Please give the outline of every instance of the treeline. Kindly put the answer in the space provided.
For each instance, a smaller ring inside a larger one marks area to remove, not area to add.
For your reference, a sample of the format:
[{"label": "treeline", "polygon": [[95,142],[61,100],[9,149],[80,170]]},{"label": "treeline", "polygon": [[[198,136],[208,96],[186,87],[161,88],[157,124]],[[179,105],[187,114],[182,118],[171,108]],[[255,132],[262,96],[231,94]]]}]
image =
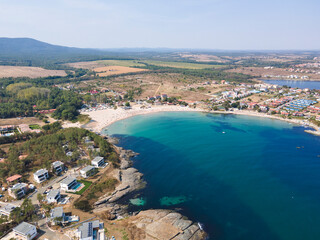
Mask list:
[{"label": "treeline", "polygon": [[56,87],[50,87],[46,88],[42,87],[35,87],[31,82],[18,82],[12,84],[6,85],[2,83],[3,87],[0,90],[0,117],[3,118],[29,116],[34,116],[36,110],[53,109],[57,109],[54,114],[54,118],[66,120],[75,120],[79,114],[78,110],[82,104],[82,96],[75,92],[71,91],[63,91]]},{"label": "treeline", "polygon": [[250,81],[253,77],[251,76],[239,73],[225,72],[224,70],[226,69],[189,69],[179,68],[165,67],[147,64],[148,63],[143,63],[147,66],[143,68],[145,68],[155,72],[170,73],[179,73],[184,75],[189,76],[204,78],[210,78],[216,80],[227,80],[232,82],[233,81],[250,82]]}]

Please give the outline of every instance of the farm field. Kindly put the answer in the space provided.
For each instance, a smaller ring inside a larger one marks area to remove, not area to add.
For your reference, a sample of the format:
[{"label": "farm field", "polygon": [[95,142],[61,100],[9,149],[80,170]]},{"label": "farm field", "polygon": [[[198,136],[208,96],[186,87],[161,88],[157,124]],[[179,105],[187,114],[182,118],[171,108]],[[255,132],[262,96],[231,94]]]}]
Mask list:
[{"label": "farm field", "polygon": [[199,69],[214,68],[218,68],[225,67],[222,65],[202,64],[198,63],[177,62],[155,61],[153,60],[148,60],[144,61],[140,61],[151,65],[153,65],[165,67],[181,68],[190,69]]},{"label": "farm field", "polygon": [[67,75],[65,71],[63,70],[50,70],[38,67],[34,67],[16,66],[0,66],[0,78],[13,77],[23,77],[36,78],[40,77],[57,76],[65,76]]},{"label": "farm field", "polygon": [[139,61],[137,60],[99,60],[97,61],[79,62],[72,63],[68,63],[67,65],[72,67],[79,68],[83,68],[92,70],[96,68],[111,66],[133,67],[145,67],[145,64],[139,63]]},{"label": "farm field", "polygon": [[133,67],[137,67],[142,68],[146,67],[146,64],[159,66],[164,67],[182,68],[189,69],[197,69],[216,68],[220,68],[224,66],[222,65],[218,65],[206,64],[196,63],[178,62],[166,61],[144,60],[100,60],[98,61],[84,62],[68,63],[67,65],[72,67],[79,68],[83,68],[92,70],[96,68],[111,66]]},{"label": "farm field", "polygon": [[133,73],[138,72],[149,71],[146,69],[135,68],[120,66],[110,66],[106,67],[101,67],[93,69],[94,73],[95,71],[99,77],[104,77],[114,75],[118,75],[128,73]]}]

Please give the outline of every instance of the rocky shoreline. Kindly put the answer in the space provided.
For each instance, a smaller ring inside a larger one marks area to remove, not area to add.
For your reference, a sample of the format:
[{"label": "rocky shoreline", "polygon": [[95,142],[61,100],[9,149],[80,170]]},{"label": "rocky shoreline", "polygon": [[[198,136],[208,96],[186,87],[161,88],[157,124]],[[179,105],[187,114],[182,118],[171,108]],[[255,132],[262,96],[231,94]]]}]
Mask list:
[{"label": "rocky shoreline", "polygon": [[132,167],[132,162],[131,158],[139,154],[137,154],[130,150],[126,150],[120,147],[115,146],[117,139],[108,137],[108,141],[113,144],[120,157],[120,168],[116,170],[115,176],[120,183],[112,193],[104,195],[97,200],[94,205],[95,207],[93,211],[97,214],[101,212],[108,211],[110,214],[110,219],[119,219],[128,218],[129,222],[145,233],[145,239],[174,240],[201,240],[206,239],[207,234],[204,232],[198,224],[189,220],[185,217],[175,211],[160,209],[155,209],[138,212],[134,212],[131,216],[128,212],[128,206],[119,203],[119,200],[131,193],[133,193],[145,187],[146,183],[143,179],[143,174],[136,169]]}]

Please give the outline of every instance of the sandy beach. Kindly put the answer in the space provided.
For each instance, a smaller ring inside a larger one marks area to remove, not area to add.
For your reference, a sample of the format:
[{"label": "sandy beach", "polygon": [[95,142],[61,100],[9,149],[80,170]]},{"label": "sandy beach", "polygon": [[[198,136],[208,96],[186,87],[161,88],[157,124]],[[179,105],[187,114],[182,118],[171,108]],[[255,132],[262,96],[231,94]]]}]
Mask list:
[{"label": "sandy beach", "polygon": [[[196,109],[187,107],[173,106],[164,105],[158,106],[153,106],[149,108],[141,108],[140,109],[141,105],[135,105],[130,109],[126,110],[122,108],[112,109],[107,109],[94,111],[86,113],[93,121],[85,127],[96,132],[101,132],[102,129],[108,126],[117,121],[121,120],[138,115],[142,115],[147,114],[161,112],[173,112],[200,111],[204,110],[197,108]],[[79,127],[79,124],[68,123],[63,125],[65,127]]]},{"label": "sandy beach", "polygon": [[[84,127],[95,132],[101,132],[105,128],[115,122],[121,120],[138,115],[142,115],[147,114],[161,112],[188,112],[192,111],[197,112],[206,112],[224,114],[228,114],[245,115],[249,116],[269,118],[274,119],[285,121],[297,125],[310,127],[315,130],[306,130],[306,132],[316,135],[320,136],[320,128],[310,122],[306,120],[292,119],[288,119],[277,116],[271,115],[264,113],[255,112],[246,110],[222,111],[207,111],[203,109],[199,108],[194,108],[175,106],[162,105],[160,106],[152,106],[149,108],[141,108],[140,109],[141,105],[135,105],[130,109],[126,110],[122,108],[112,109],[107,109],[94,111],[86,113],[93,121]],[[65,122],[63,125],[64,128],[73,127],[81,127],[81,123],[75,123]]]}]

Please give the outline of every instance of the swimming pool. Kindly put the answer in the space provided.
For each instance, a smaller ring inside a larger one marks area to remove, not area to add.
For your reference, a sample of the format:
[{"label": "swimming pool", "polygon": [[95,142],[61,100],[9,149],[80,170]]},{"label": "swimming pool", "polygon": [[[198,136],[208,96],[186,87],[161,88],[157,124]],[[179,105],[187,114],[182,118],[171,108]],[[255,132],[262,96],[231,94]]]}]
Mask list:
[{"label": "swimming pool", "polygon": [[72,190],[77,190],[82,184],[78,182],[72,186]]}]

